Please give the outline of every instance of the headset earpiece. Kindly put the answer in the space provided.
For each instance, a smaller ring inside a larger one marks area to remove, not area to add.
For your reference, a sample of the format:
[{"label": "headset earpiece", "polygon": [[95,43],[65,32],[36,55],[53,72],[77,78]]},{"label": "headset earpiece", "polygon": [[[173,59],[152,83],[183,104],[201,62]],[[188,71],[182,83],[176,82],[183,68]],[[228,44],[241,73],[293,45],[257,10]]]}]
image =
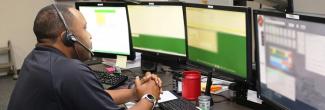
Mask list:
[{"label": "headset earpiece", "polygon": [[64,35],[63,39],[62,39],[64,44],[69,47],[73,46],[76,41],[76,39],[74,35],[70,32],[65,32]]}]

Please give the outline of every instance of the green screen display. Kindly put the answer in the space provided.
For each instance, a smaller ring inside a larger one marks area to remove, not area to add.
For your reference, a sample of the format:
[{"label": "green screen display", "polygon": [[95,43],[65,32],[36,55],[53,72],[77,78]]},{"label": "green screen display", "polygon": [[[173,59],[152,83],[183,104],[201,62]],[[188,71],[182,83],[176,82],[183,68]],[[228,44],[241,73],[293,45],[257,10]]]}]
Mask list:
[{"label": "green screen display", "polygon": [[186,56],[186,44],[185,25],[182,6],[164,5],[155,6],[139,5],[128,5],[128,9],[129,15],[130,25],[132,33],[133,48],[140,50],[167,54],[179,56]]},{"label": "green screen display", "polygon": [[191,61],[197,62],[203,64],[207,66],[212,67],[223,70],[235,75],[243,78],[247,78],[247,67],[246,32],[246,14],[243,12],[238,12],[219,10],[188,7],[186,8],[187,16],[188,42],[188,56]]}]

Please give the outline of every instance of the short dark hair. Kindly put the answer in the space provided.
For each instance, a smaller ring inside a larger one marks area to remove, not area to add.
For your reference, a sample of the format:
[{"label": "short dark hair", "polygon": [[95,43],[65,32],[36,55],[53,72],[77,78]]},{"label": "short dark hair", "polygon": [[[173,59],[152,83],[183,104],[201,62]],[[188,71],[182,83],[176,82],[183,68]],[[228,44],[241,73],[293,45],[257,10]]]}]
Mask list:
[{"label": "short dark hair", "polygon": [[[66,30],[63,23],[58,14],[53,4],[51,4],[41,9],[38,13],[35,19],[34,24],[33,30],[36,36],[38,42],[42,42],[39,40],[44,39],[48,39],[55,40],[57,37],[61,32]],[[60,4],[56,4],[56,5],[58,9],[62,14],[68,26],[70,27],[72,19],[73,16],[69,10],[70,7],[71,9],[71,6]]]}]

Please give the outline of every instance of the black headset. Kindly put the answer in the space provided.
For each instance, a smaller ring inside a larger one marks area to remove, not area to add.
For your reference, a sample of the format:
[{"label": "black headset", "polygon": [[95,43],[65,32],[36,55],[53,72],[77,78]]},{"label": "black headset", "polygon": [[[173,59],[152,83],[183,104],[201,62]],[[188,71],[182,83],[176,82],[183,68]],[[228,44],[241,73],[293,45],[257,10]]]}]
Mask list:
[{"label": "black headset", "polygon": [[64,34],[64,36],[62,40],[64,44],[65,45],[69,47],[73,46],[75,42],[79,42],[78,41],[72,33],[68,31],[67,30]]},{"label": "black headset", "polygon": [[64,32],[64,36],[62,40],[62,41],[64,44],[65,45],[69,47],[75,46],[74,45],[74,43],[78,43],[79,44],[90,53],[91,53],[92,57],[94,54],[94,53],[82,43],[81,43],[69,29],[64,18],[62,14],[54,3],[53,4],[53,5],[56,11],[59,16],[60,19],[64,25],[64,26],[66,30],[65,34]]}]

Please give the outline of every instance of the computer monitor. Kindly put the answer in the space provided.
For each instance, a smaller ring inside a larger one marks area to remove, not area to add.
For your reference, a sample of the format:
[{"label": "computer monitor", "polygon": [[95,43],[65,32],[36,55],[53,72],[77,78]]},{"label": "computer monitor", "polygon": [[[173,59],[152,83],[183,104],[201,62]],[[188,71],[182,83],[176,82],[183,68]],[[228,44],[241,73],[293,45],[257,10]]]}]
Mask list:
[{"label": "computer monitor", "polygon": [[142,2],[138,4],[128,4],[128,8],[130,23],[132,34],[133,46],[135,50],[143,53],[144,54],[152,53],[156,55],[162,55],[173,56],[182,58],[186,58],[186,37],[185,26],[184,13],[182,3],[178,2]]},{"label": "computer monitor", "polygon": [[114,58],[118,55],[128,56],[128,59],[134,59],[135,55],[132,49],[132,45],[131,32],[129,26],[128,15],[126,5],[125,3],[113,2],[76,2],[75,7],[81,12],[85,19],[87,23],[87,30],[92,37],[92,50],[95,54],[95,56],[100,57],[110,58]]},{"label": "computer monitor", "polygon": [[254,15],[256,42],[258,52],[257,63],[257,67],[259,75],[260,86],[259,93],[261,98],[266,102],[271,104],[280,109],[301,110],[325,110],[325,47],[325,20],[324,18],[301,15],[296,15],[273,12],[259,11],[254,11]]},{"label": "computer monitor", "polygon": [[219,6],[196,4],[186,4],[186,14],[188,38],[188,58],[191,64],[198,65],[210,68],[215,69],[220,73],[222,73],[221,76],[226,76],[234,80],[246,80],[251,70],[251,31],[251,21],[250,9],[242,7]]}]

